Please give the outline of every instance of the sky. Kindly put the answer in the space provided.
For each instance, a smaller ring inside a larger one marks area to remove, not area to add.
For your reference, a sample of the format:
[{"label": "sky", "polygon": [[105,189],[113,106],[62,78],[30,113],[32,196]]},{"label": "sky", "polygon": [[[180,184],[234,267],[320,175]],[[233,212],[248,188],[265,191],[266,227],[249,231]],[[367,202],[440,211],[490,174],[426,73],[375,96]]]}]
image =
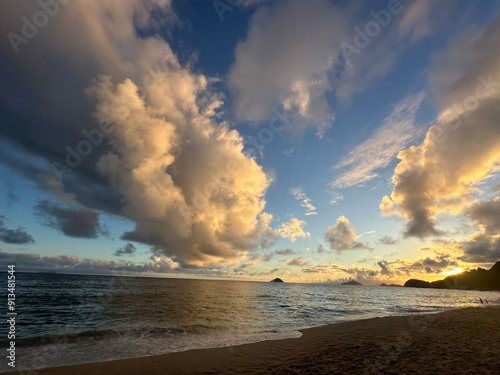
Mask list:
[{"label": "sky", "polygon": [[341,282],[353,279],[372,285],[388,282],[404,283],[409,278],[436,280],[467,269],[491,267],[500,257],[500,10],[500,1],[483,2],[414,0],[367,1],[299,0],[107,0],[99,1],[43,0],[36,2],[16,2],[1,10],[0,131],[0,266],[15,264],[17,271],[229,279],[268,281],[276,277],[292,282]]}]

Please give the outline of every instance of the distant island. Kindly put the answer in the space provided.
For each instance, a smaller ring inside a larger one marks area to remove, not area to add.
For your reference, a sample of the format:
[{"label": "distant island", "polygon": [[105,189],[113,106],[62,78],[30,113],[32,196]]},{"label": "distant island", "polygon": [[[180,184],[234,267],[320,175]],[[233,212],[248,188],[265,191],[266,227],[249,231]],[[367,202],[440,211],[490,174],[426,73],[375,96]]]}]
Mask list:
[{"label": "distant island", "polygon": [[342,285],[356,285],[360,286],[364,285],[360,283],[355,280],[350,280],[352,281],[342,283]]},{"label": "distant island", "polygon": [[386,287],[402,287],[402,285],[394,284],[389,284],[381,283],[380,287],[381,286]]},{"label": "distant island", "polygon": [[274,278],[276,279],[271,280],[271,282],[279,282],[283,283],[284,281],[283,280],[279,278]]},{"label": "distant island", "polygon": [[455,289],[493,291],[500,290],[500,261],[498,261],[489,271],[482,268],[478,268],[473,270],[462,272],[462,273],[446,277],[445,279],[431,282],[415,279],[408,280],[404,285],[404,287],[424,288],[449,289]]}]

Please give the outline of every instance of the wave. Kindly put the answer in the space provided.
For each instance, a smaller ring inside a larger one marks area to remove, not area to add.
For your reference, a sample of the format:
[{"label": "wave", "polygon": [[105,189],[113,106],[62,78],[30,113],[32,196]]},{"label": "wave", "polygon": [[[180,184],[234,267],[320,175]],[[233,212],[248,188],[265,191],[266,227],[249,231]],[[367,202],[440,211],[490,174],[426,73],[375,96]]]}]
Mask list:
[{"label": "wave", "polygon": [[[112,329],[100,329],[83,331],[75,333],[47,334],[38,336],[23,338],[16,338],[16,345],[23,347],[47,345],[57,345],[81,342],[109,340],[123,338],[161,338],[174,337],[180,335],[195,334],[202,334],[208,330],[214,330],[214,327],[201,324],[193,324],[181,328],[177,327],[164,327],[152,326],[132,327]],[[8,344],[10,340],[0,340],[0,346],[4,346]]]}]

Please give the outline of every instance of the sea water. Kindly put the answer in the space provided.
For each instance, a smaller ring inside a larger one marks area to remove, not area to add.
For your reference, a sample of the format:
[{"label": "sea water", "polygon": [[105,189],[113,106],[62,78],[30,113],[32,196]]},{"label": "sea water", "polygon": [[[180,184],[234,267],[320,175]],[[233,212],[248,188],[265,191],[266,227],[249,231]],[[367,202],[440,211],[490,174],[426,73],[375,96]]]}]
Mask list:
[{"label": "sea water", "polygon": [[[319,284],[276,283],[262,282],[95,276],[24,273],[17,272],[16,277],[16,370],[61,366],[65,365],[153,355],[203,348],[223,347],[268,340],[301,337],[300,329],[346,321],[385,316],[432,313],[454,308],[480,305],[480,298],[494,304],[500,303],[500,293],[494,292]],[[1,319],[0,331],[5,333],[0,339],[2,349],[7,349],[10,342],[7,338],[8,326],[7,319]],[[0,371],[14,370],[5,361],[0,361]],[[2,290],[3,305],[7,313],[7,290]]]}]

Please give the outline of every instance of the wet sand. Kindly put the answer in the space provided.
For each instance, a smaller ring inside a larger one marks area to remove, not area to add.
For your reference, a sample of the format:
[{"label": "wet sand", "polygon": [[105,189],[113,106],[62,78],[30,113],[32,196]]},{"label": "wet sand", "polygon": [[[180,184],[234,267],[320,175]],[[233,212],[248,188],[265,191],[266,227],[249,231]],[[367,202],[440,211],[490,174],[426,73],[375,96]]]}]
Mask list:
[{"label": "wet sand", "polygon": [[71,375],[202,374],[397,374],[500,374],[500,306],[486,306],[482,307],[458,309],[436,314],[378,318],[335,324],[302,330],[303,336],[297,339],[277,340],[224,348],[197,350],[155,356],[69,366],[23,372],[27,375]]}]

